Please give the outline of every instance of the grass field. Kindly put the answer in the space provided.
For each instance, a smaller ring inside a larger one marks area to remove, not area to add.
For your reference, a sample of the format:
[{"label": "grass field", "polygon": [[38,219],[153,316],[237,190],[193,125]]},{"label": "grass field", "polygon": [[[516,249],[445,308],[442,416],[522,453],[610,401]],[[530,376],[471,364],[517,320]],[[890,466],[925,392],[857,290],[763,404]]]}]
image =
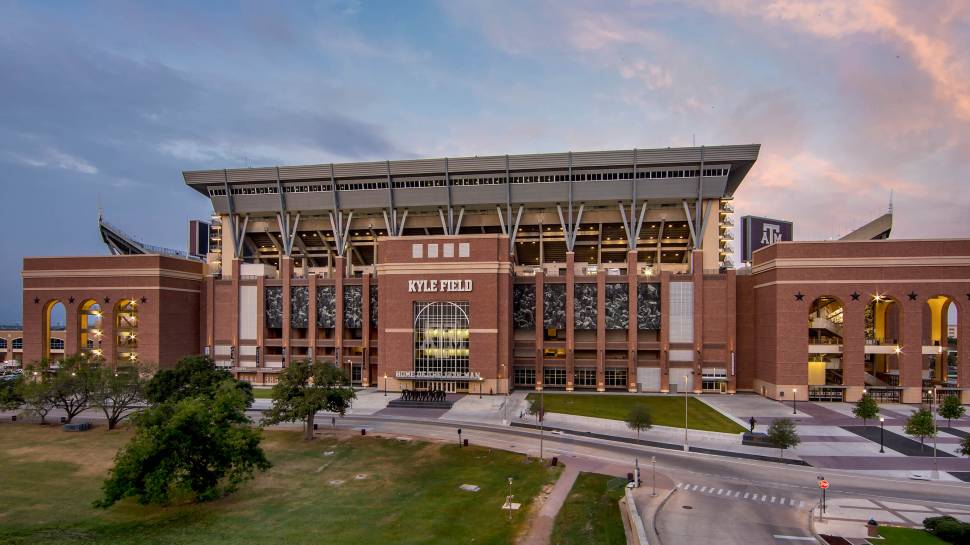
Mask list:
[{"label": "grass field", "polygon": [[[265,431],[264,446],[275,467],[243,486],[236,494],[207,504],[149,508],[128,500],[102,512],[91,507],[116,450],[128,440],[131,431],[106,432],[102,427],[80,434],[32,424],[1,424],[0,431],[0,544],[90,545],[167,544],[180,545],[247,544],[259,545],[324,543],[328,545],[372,543],[439,544],[465,542],[508,544],[525,522],[532,500],[544,485],[554,482],[561,468],[546,468],[519,455],[489,449],[346,435],[326,436],[311,442],[302,441],[300,432]],[[501,509],[511,475],[515,500],[524,504],[510,524]],[[478,493],[458,490],[464,482],[482,487]]]},{"label": "grass field", "polygon": [[272,388],[253,388],[254,398],[259,399],[272,399]]},{"label": "grass field", "polygon": [[562,545],[583,545],[587,544],[610,545],[625,545],[626,539],[618,502],[624,493],[625,479],[590,473],[580,473],[555,521],[551,543]]},{"label": "grass field", "polygon": [[893,527],[879,527],[879,534],[886,539],[880,543],[883,545],[949,545],[948,542],[942,540],[924,530],[920,529]]},{"label": "grass field", "polygon": [[[546,393],[544,397],[544,405],[546,412],[551,412],[619,420],[624,420],[633,404],[643,404],[649,408],[653,424],[674,427],[684,427],[684,398],[679,396],[651,396],[574,394]],[[742,427],[697,399],[692,397],[688,399],[688,424],[690,429],[731,433],[739,433],[745,431]],[[529,394],[528,399],[537,399],[539,394]]]}]

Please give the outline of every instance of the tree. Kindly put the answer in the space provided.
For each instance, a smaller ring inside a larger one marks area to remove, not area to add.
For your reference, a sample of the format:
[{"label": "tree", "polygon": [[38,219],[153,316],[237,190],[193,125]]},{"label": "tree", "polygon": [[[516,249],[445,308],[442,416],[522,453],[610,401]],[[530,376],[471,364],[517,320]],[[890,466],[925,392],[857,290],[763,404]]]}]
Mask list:
[{"label": "tree", "polygon": [[6,375],[0,376],[0,410],[13,410],[18,408],[22,405],[24,401],[20,394],[20,385],[23,380],[23,374],[18,374],[14,375]]},{"label": "tree", "polygon": [[965,436],[961,441],[959,450],[956,452],[964,456],[970,456],[970,436]]},{"label": "tree", "polygon": [[780,449],[780,459],[784,457],[784,450],[797,446],[801,441],[796,429],[795,422],[789,418],[781,418],[773,421],[768,428],[766,436],[769,443]]},{"label": "tree", "polygon": [[313,439],[313,426],[315,415],[322,411],[337,413],[343,417],[356,395],[345,372],[331,363],[304,360],[292,362],[280,375],[277,383],[272,390],[272,407],[264,414],[263,425],[270,425],[284,422],[303,421],[305,426],[305,440]]},{"label": "tree", "polygon": [[938,414],[947,420],[947,426],[948,428],[952,427],[951,422],[952,419],[960,419],[966,412],[966,408],[961,404],[958,396],[954,395],[950,395],[945,397],[938,407]]},{"label": "tree", "polygon": [[638,403],[631,407],[625,421],[628,427],[637,432],[637,441],[640,442],[640,431],[652,428],[652,419],[648,406]]},{"label": "tree", "polygon": [[912,413],[905,425],[904,430],[906,434],[920,439],[921,451],[923,450],[924,442],[926,437],[934,437],[936,434],[936,429],[932,414],[929,409],[923,407]]},{"label": "tree", "polygon": [[144,392],[147,381],[143,376],[142,369],[135,367],[116,369],[100,368],[94,374],[91,401],[91,406],[102,410],[108,423],[108,431],[116,428],[117,424],[129,416],[139,403],[144,400]]},{"label": "tree", "polygon": [[876,418],[879,413],[879,408],[874,398],[868,394],[863,394],[856,404],[853,410],[853,414],[857,418],[863,419],[864,426],[867,426],[867,420]]},{"label": "tree", "polygon": [[252,385],[243,381],[236,381],[228,370],[218,368],[208,356],[188,356],[179,360],[174,369],[159,370],[146,385],[145,392],[145,397],[148,402],[153,404],[200,396],[212,397],[217,389],[227,379],[233,380],[236,387],[242,391],[248,400],[247,406],[253,403]]},{"label": "tree", "polygon": [[95,370],[87,358],[76,354],[61,361],[56,369],[52,369],[52,375],[50,381],[50,394],[56,407],[65,411],[67,423],[71,423],[74,417],[89,408],[91,399]]},{"label": "tree", "polygon": [[47,372],[32,367],[25,370],[25,377],[18,382],[16,394],[23,402],[24,413],[37,415],[40,419],[42,425],[46,423],[46,415],[54,408],[55,404],[52,394],[52,380]]},{"label": "tree", "polygon": [[185,495],[191,495],[195,501],[207,501],[235,491],[240,483],[251,478],[256,470],[267,470],[271,465],[260,447],[261,429],[252,427],[245,413],[249,401],[244,390],[238,387],[235,380],[229,379],[215,385],[212,397],[198,395],[155,404],[132,416],[136,435],[117,453],[115,463],[102,487],[102,496],[93,504],[97,507],[106,508],[129,496],[144,504],[166,504]]},{"label": "tree", "polygon": [[527,412],[528,414],[537,418],[537,422],[544,421],[545,411],[541,393],[528,400],[528,405]]}]

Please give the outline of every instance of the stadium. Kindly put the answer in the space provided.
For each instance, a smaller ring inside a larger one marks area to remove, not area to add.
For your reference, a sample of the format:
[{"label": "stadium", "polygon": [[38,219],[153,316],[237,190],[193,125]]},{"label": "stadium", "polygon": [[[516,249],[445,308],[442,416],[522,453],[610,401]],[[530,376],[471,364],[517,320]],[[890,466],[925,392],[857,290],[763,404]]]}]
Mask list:
[{"label": "stadium", "polygon": [[[890,213],[835,241],[794,241],[791,223],[745,217],[743,263],[733,264],[734,194],[757,159],[759,144],[428,159],[183,172],[184,184],[212,202],[212,222],[192,221],[188,252],[161,249],[141,242],[102,220],[99,227],[111,256],[24,258],[23,329],[13,361],[30,362],[83,352],[112,364],[139,360],[167,367],[186,354],[205,353],[245,381],[271,386],[289,361],[311,358],[336,362],[361,387],[497,394],[516,389],[645,392],[754,392],[776,399],[857,400],[865,390],[882,399],[911,403],[957,392],[970,403],[970,366],[959,350],[959,340],[970,338],[970,320],[950,321],[970,304],[970,240],[892,240]],[[55,304],[65,307],[65,331],[54,331],[50,315]]]}]

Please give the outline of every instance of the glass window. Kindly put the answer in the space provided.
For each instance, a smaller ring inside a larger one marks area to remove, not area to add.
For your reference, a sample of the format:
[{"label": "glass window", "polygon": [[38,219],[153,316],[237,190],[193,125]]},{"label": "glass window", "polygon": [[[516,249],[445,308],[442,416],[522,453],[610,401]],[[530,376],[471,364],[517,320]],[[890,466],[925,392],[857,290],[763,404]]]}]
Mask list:
[{"label": "glass window", "polygon": [[412,258],[419,259],[423,257],[423,244],[412,244]]},{"label": "glass window", "polygon": [[574,381],[576,386],[592,387],[596,387],[596,372],[595,368],[576,368],[574,371]]},{"label": "glass window", "polygon": [[626,386],[627,380],[627,369],[623,368],[605,368],[605,382],[606,386]]},{"label": "glass window", "polygon": [[52,338],[50,340],[50,349],[55,350],[64,350],[64,339]]},{"label": "glass window", "polygon": [[547,367],[543,369],[543,382],[545,386],[565,386],[566,382],[566,372],[565,368],[557,367]]},{"label": "glass window", "polygon": [[438,258],[438,244],[427,244],[427,258]]},{"label": "glass window", "polygon": [[470,256],[470,243],[459,243],[458,252],[458,257],[465,258]]},{"label": "glass window", "polygon": [[23,347],[23,342],[22,338],[14,338],[12,342],[12,348],[16,350],[17,349],[22,349]]},{"label": "glass window", "polygon": [[448,375],[469,373],[469,323],[467,302],[440,302],[413,302],[414,322],[414,372],[435,375]]},{"label": "glass window", "polygon": [[527,386],[531,387],[535,386],[536,380],[535,367],[515,367],[513,370],[513,383],[517,386]]},{"label": "glass window", "polygon": [[0,349],[6,349],[7,347],[7,343],[6,339],[0,339]]},{"label": "glass window", "polygon": [[442,244],[442,258],[454,258],[454,244],[450,243]]}]

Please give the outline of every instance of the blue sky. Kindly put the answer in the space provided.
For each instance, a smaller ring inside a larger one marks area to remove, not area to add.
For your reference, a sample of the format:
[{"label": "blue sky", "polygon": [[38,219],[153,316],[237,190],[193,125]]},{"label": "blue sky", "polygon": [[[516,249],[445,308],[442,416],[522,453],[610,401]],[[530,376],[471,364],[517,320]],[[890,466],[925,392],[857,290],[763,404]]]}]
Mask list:
[{"label": "blue sky", "polygon": [[99,201],[110,221],[154,243],[183,248],[187,219],[208,217],[208,201],[183,185],[181,169],[396,158],[759,142],[763,155],[736,196],[737,211],[795,220],[797,238],[829,238],[846,232],[885,210],[891,189],[895,192],[896,238],[970,236],[970,58],[970,6],[965,2],[827,2],[728,0],[661,2],[394,2],[238,3],[0,2],[0,171],[7,233],[0,259],[0,322],[20,322],[20,259],[26,255],[105,254],[95,226]]}]

